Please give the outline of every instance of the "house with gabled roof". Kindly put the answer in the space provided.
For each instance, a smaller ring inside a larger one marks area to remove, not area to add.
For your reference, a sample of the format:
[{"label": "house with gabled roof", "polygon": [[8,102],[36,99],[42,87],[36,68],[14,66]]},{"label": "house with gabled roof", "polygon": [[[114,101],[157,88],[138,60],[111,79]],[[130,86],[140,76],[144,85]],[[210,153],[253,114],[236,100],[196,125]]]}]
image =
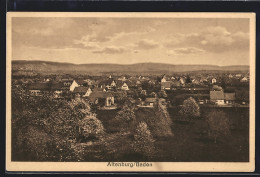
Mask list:
[{"label": "house with gabled roof", "polygon": [[91,88],[90,87],[80,86],[78,87],[76,87],[73,92],[76,96],[86,97],[90,95],[92,92]]},{"label": "house with gabled roof", "polygon": [[146,98],[145,101],[146,105],[153,107],[156,103],[156,100],[158,99],[154,98]]},{"label": "house with gabled roof", "polygon": [[116,87],[116,82],[111,78],[108,79],[103,81],[102,81],[99,83],[100,87],[105,88],[107,88],[109,90]]},{"label": "house with gabled roof", "polygon": [[230,104],[235,103],[235,99],[236,101],[235,97],[236,99],[235,94],[236,93],[224,93],[224,97],[225,101],[226,104]]},{"label": "house with gabled roof", "polygon": [[117,81],[117,83],[116,84],[118,89],[127,91],[128,89],[129,91],[129,87],[127,83],[128,82]]},{"label": "house with gabled roof", "polygon": [[60,82],[58,83],[52,83],[50,86],[50,90],[52,91],[54,98],[60,98],[62,94],[64,89],[63,90],[64,84]]},{"label": "house with gabled roof", "polygon": [[47,91],[49,91],[49,84],[47,83],[33,83],[29,85],[28,88],[29,91],[31,96],[42,96],[43,93]]},{"label": "house with gabled roof", "polygon": [[111,106],[114,106],[115,102],[114,104],[114,97],[112,93],[106,92],[97,91],[93,91],[88,97],[87,99],[88,99],[91,104],[100,104],[98,105],[107,107]]},{"label": "house with gabled roof", "polygon": [[249,81],[247,77],[243,77],[240,81],[241,82],[248,82]]},{"label": "house with gabled roof", "polygon": [[172,82],[171,81],[167,81],[165,82],[161,82],[161,90],[171,90]]},{"label": "house with gabled roof", "polygon": [[70,91],[73,92],[76,87],[83,86],[87,86],[88,84],[86,81],[82,80],[73,80],[73,81],[70,87]]},{"label": "house with gabled roof", "polygon": [[210,101],[215,103],[219,105],[221,105],[225,104],[225,98],[223,90],[219,90],[221,91],[210,91]]}]

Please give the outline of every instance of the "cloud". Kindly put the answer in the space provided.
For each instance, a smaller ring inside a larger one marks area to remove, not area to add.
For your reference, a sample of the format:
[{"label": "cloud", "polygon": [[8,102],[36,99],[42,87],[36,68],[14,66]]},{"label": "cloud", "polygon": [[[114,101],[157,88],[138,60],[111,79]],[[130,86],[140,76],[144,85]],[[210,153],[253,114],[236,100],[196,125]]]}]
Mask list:
[{"label": "cloud", "polygon": [[103,25],[103,22],[97,19],[93,18],[72,18],[50,17],[39,17],[35,18],[31,17],[21,17],[17,18],[13,18],[12,23],[12,34],[13,44],[17,46],[33,46],[45,48],[62,48],[73,47],[75,40],[79,40],[87,34],[92,34],[93,32],[94,26],[99,26]]},{"label": "cloud", "polygon": [[100,48],[99,42],[93,41],[91,41],[89,36],[87,35],[88,36],[84,36],[79,40],[74,40],[73,43],[73,47],[76,48],[91,49],[96,49]]},{"label": "cloud", "polygon": [[247,50],[249,46],[249,34],[241,31],[235,32],[232,33],[225,28],[220,26],[211,26],[199,33],[177,34],[168,38],[166,41],[164,46],[170,48],[177,47],[188,47],[186,46],[201,48],[208,51],[217,53],[218,52],[222,52],[230,50]]},{"label": "cloud", "polygon": [[201,49],[192,47],[187,47],[189,48],[176,48],[172,50],[167,51],[168,54],[171,55],[195,55],[200,53],[204,53],[205,51]]},{"label": "cloud", "polygon": [[152,40],[148,39],[144,39],[136,43],[136,48],[144,49],[146,50],[153,49],[159,47],[159,44]]},{"label": "cloud", "polygon": [[123,47],[109,46],[111,47],[105,47],[99,50],[95,50],[91,52],[93,53],[100,54],[118,54],[126,52],[126,49]]}]

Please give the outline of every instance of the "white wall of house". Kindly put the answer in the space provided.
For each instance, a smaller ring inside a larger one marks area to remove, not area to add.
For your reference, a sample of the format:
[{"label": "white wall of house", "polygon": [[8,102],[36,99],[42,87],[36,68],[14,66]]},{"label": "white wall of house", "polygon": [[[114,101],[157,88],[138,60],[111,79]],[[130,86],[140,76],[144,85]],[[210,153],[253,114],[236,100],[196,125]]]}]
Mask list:
[{"label": "white wall of house", "polygon": [[216,83],[217,82],[215,78],[212,79],[212,84]]},{"label": "white wall of house", "polygon": [[116,87],[116,83],[113,81],[112,80],[111,87]]},{"label": "white wall of house", "polygon": [[167,81],[166,78],[163,77],[161,80],[161,82],[166,82]]},{"label": "white wall of house", "polygon": [[76,87],[80,87],[79,86],[75,80],[74,80],[70,87],[70,91],[73,92]]},{"label": "white wall of house", "polygon": [[128,85],[125,83],[124,83],[121,88],[123,90],[129,90]]},{"label": "white wall of house", "polygon": [[225,104],[224,100],[218,100],[215,102],[219,105],[224,105]]},{"label": "white wall of house", "polygon": [[105,106],[110,106],[114,105],[114,97],[107,97],[106,100]]},{"label": "white wall of house", "polygon": [[89,88],[85,94],[85,95],[82,96],[84,97],[89,96],[92,92],[93,91]]}]

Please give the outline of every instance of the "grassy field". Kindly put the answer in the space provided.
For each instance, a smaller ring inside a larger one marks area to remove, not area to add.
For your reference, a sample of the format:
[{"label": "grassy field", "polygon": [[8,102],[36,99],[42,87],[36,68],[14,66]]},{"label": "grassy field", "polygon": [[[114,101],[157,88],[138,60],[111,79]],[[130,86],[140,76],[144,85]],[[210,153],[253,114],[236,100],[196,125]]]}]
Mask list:
[{"label": "grassy field", "polygon": [[[152,161],[164,161],[189,162],[193,161],[198,162],[245,162],[249,160],[249,133],[248,124],[249,112],[248,108],[201,108],[201,118],[188,122],[179,121],[178,116],[178,110],[174,108],[169,108],[169,113],[173,122],[171,128],[174,136],[154,136],[156,149],[158,151]],[[212,109],[216,109],[224,111],[229,118],[231,123],[231,135],[227,137],[223,137],[218,139],[217,143],[207,137],[206,131],[207,125],[203,117]],[[108,121],[115,117],[117,110],[111,110],[109,111],[98,111],[97,116],[103,123],[104,126],[109,134],[109,126]],[[150,109],[150,111],[139,109],[136,113],[137,120],[148,120],[152,116],[154,116],[154,110]],[[131,159],[115,159],[117,160],[126,161]]]}]

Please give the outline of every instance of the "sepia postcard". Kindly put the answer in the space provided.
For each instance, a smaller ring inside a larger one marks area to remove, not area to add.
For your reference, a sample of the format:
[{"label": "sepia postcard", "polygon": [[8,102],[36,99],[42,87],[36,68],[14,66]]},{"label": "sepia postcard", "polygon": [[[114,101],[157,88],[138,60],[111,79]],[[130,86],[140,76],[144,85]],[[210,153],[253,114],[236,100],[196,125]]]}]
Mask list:
[{"label": "sepia postcard", "polygon": [[106,12],[96,13],[26,12],[8,12],[7,17],[7,55],[6,66],[7,72],[6,91],[6,171],[33,172],[39,171],[76,172],[253,172],[255,168],[255,43],[256,33],[254,13],[141,13],[132,12],[118,13]]}]

